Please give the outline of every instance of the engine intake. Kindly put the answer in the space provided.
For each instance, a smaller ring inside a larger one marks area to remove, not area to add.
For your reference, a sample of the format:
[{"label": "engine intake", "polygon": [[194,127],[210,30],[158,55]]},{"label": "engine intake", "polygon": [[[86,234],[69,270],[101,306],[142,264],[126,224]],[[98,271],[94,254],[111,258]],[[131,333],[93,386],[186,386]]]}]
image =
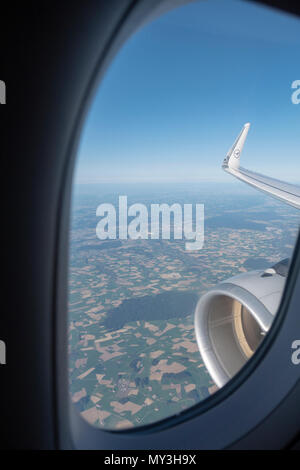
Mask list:
[{"label": "engine intake", "polygon": [[[281,298],[288,270],[280,270],[280,263],[265,271],[253,271],[239,275],[221,283],[201,297],[197,305],[195,313],[195,332],[200,353],[209,372],[218,387],[222,387],[238,372],[257,349],[271,325],[278,308]],[[283,260],[283,266],[287,265],[287,260]]]}]

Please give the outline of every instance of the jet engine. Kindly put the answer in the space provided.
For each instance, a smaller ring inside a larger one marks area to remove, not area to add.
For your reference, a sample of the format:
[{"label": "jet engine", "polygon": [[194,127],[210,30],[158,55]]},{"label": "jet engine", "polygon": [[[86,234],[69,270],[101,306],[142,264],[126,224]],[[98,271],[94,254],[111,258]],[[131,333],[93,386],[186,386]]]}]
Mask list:
[{"label": "jet engine", "polygon": [[222,282],[202,296],[197,305],[195,313],[195,332],[200,353],[209,372],[218,387],[222,387],[227,382],[237,373],[257,349],[271,325],[279,305],[288,271],[289,260],[286,259],[263,271],[257,270],[241,274]]}]

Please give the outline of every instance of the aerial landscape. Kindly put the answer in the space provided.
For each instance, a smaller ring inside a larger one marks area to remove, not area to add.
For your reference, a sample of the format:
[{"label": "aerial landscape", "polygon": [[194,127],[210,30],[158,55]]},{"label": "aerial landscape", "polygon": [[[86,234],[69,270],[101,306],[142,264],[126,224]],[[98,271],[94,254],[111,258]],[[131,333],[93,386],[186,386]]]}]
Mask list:
[{"label": "aerial landscape", "polygon": [[[93,425],[110,429],[122,429],[149,424],[179,413],[218,391],[201,359],[194,333],[193,316],[197,301],[209,288],[234,275],[254,269],[264,269],[280,260],[291,256],[297,234],[299,219],[298,211],[251,190],[241,191],[240,185],[218,185],[207,183],[201,185],[130,186],[78,185],[74,190],[70,240],[69,300],[69,373],[71,400],[83,418]],[[183,240],[98,240],[94,231],[98,220],[96,209],[100,202],[116,203],[119,194],[127,194],[131,202],[153,203],[203,203],[205,207],[205,238],[203,250],[186,252]]]},{"label": "aerial landscape", "polygon": [[[249,171],[260,173],[295,185],[299,184],[299,108],[292,103],[293,81],[298,78],[299,68],[294,58],[299,48],[298,23],[249,2],[215,0],[211,2],[192,2],[150,21],[127,41],[113,60],[93,98],[81,135],[75,168],[70,226],[68,335],[69,341],[69,383],[71,401],[82,417],[95,427],[118,430],[148,425],[181,413],[218,393],[217,380],[201,357],[194,329],[194,315],[197,302],[210,289],[233,276],[256,270],[264,270],[292,256],[299,225],[299,211],[249,186]],[[152,204],[204,205],[204,243],[201,249],[188,251],[185,239],[176,239],[174,225],[170,239],[154,238],[151,224],[144,230],[150,236],[138,239],[119,237],[105,239],[98,236],[99,206],[106,203],[116,208],[116,232],[125,224],[119,223],[118,200],[126,195],[128,206],[142,203],[148,210]],[[274,195],[275,180],[263,185]],[[245,164],[248,173],[244,179],[241,171]]]}]

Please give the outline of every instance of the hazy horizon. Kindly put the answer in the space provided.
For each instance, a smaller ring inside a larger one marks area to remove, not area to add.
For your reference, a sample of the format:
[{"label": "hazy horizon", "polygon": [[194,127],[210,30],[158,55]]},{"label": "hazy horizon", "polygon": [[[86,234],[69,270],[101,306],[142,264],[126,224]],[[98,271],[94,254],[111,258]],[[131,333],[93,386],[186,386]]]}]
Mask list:
[{"label": "hazy horizon", "polygon": [[96,93],[86,119],[79,146],[75,178],[77,183],[150,182],[226,182],[230,178],[221,169],[222,161],[245,122],[250,122],[251,126],[240,164],[252,170],[294,183],[300,173],[300,145],[299,132],[300,106],[292,103],[292,82],[300,78],[297,57],[300,44],[298,19],[278,11],[255,4],[236,0],[212,0],[208,2],[194,2],[173,10],[145,26],[128,40],[114,59]]}]

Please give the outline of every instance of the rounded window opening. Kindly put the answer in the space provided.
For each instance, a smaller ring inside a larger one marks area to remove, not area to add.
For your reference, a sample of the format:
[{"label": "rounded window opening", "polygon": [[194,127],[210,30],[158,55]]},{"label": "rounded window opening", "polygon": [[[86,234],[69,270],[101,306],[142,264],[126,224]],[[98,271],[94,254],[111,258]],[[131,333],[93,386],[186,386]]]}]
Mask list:
[{"label": "rounded window opening", "polygon": [[206,399],[229,381],[256,351],[270,329],[282,297],[299,225],[299,157],[300,79],[297,58],[300,43],[299,20],[275,10],[238,0],[210,0],[193,2],[168,13],[145,26],[126,43],[115,59],[96,93],[82,133],[74,178],[70,238],[69,287],[69,367],[70,399],[82,417],[94,426],[117,430],[148,425],[180,413]]}]

